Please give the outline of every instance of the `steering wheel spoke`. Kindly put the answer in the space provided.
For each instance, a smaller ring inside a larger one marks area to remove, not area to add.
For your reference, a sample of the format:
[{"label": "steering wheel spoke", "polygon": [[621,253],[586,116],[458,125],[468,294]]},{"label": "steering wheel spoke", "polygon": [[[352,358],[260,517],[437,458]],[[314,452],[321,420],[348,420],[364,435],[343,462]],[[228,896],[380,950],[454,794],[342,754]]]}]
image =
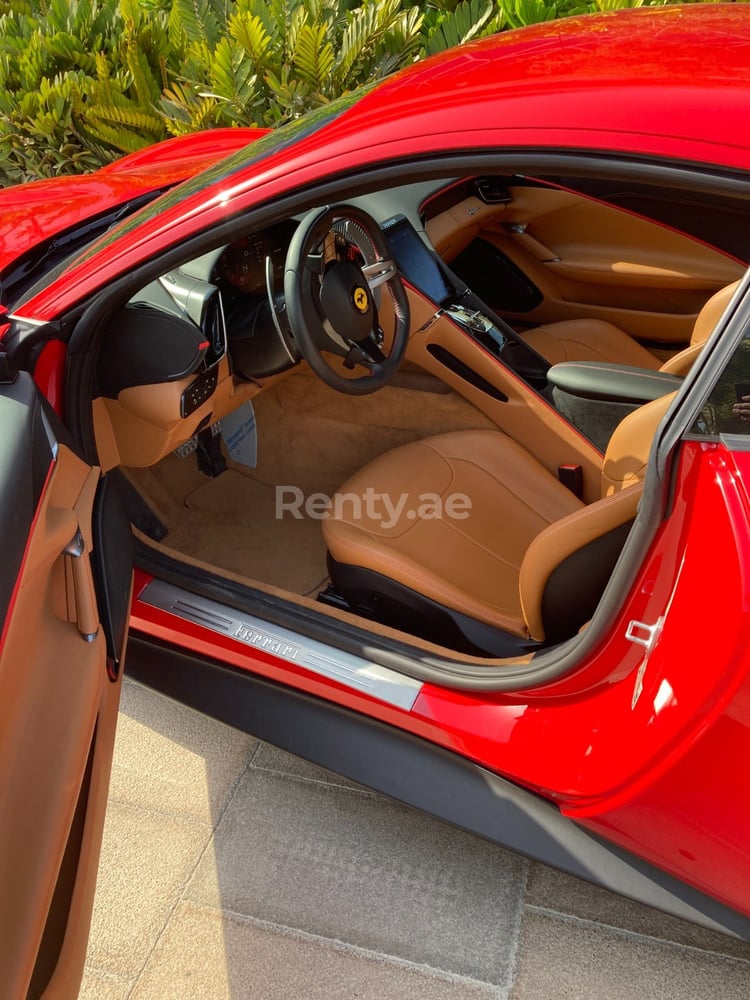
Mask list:
[{"label": "steering wheel spoke", "polygon": [[387,283],[397,277],[397,268],[395,262],[390,259],[384,259],[366,265],[361,268],[363,274],[371,291],[383,284]]},{"label": "steering wheel spoke", "polygon": [[360,352],[364,355],[366,359],[364,363],[371,362],[377,364],[381,364],[385,363],[387,359],[380,346],[377,339],[377,336],[374,331],[369,337],[351,346],[358,348]]},{"label": "steering wheel spoke", "polygon": [[314,275],[322,275],[324,268],[324,255],[321,253],[317,253],[311,252],[306,255],[304,259],[304,269]]},{"label": "steering wheel spoke", "polygon": [[[376,391],[391,379],[399,367],[408,343],[409,327],[408,298],[380,225],[358,206],[336,205],[311,212],[298,226],[287,252],[284,288],[289,323],[299,349],[315,373],[327,384],[345,394],[358,395]],[[383,349],[374,290],[386,284],[393,301],[394,328],[387,354]],[[329,353],[343,357],[345,367],[350,370],[362,365],[367,374],[348,378],[325,360]],[[361,240],[367,241],[368,253],[363,252]],[[362,256],[372,262],[362,264]]]}]

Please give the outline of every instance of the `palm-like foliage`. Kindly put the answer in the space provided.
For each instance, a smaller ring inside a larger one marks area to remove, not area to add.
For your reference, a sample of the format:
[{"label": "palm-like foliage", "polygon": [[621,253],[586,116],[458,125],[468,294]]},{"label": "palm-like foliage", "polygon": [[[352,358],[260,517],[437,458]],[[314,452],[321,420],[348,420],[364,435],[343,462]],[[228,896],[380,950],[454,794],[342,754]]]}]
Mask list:
[{"label": "palm-like foliage", "polygon": [[167,38],[158,21],[146,19],[136,0],[44,0],[38,6],[27,3],[6,4],[0,19],[0,174],[6,182],[67,171],[92,168],[165,136],[164,123],[152,104],[162,91]]},{"label": "palm-like foliage", "polygon": [[0,0],[0,184],[90,169],[169,135],[178,135],[213,126],[259,125],[273,126],[297,117],[366,82],[378,79],[416,59],[496,31],[584,11],[666,2],[662,0]]},{"label": "palm-like foliage", "polygon": [[228,125],[252,122],[263,125],[276,125],[324,103],[361,83],[378,78],[414,58],[420,46],[421,17],[417,8],[405,8],[401,0],[368,0],[356,5],[350,0],[243,0],[225,5],[222,0],[175,0],[169,13],[169,36],[184,54],[181,77],[165,93],[160,103],[167,129],[175,135],[207,124]]}]

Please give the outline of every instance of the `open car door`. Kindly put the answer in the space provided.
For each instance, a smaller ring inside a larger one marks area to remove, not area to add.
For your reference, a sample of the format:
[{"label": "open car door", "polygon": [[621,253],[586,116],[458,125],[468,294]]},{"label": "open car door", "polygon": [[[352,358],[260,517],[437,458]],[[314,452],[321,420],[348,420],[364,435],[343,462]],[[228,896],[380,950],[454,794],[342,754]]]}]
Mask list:
[{"label": "open car door", "polygon": [[0,993],[9,1000],[77,997],[85,956],[107,795],[120,688],[121,666],[127,622],[132,564],[129,525],[101,474],[78,457],[63,428],[26,373],[14,372],[0,353],[0,519],[3,557],[0,563],[0,799]]}]

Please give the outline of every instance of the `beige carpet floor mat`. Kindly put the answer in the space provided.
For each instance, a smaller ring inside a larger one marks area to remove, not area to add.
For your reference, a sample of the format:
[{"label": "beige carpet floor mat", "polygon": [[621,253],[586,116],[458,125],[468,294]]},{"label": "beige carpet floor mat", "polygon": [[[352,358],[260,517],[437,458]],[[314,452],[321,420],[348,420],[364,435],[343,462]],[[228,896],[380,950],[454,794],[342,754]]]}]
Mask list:
[{"label": "beige carpet floor mat", "polygon": [[258,430],[258,467],[251,473],[268,484],[293,484],[308,492],[332,493],[357,471],[378,456],[405,443],[447,431],[474,428],[495,428],[494,424],[470,403],[453,391],[443,393],[419,391],[390,385],[370,395],[357,397],[344,395],[328,387],[312,374],[295,374],[260,394],[253,402]]},{"label": "beige carpet floor mat", "polygon": [[208,480],[186,498],[187,519],[164,539],[165,545],[200,560],[279,588],[302,594],[315,590],[326,578],[326,552],[319,521],[306,518],[298,520],[288,515],[282,519],[276,519],[275,489],[229,469],[215,480]]}]

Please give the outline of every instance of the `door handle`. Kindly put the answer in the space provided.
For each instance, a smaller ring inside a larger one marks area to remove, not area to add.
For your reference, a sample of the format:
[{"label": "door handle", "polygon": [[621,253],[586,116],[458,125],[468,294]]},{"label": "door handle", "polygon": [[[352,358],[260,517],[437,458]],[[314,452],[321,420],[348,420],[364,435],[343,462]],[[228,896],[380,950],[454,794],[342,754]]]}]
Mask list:
[{"label": "door handle", "polygon": [[555,252],[535,238],[527,231],[527,227],[525,223],[505,223],[504,227],[507,232],[512,235],[516,242],[534,257],[542,263],[555,263],[560,261],[561,257]]},{"label": "door handle", "polygon": [[71,560],[76,610],[76,620],[78,629],[83,639],[87,642],[92,642],[96,639],[99,629],[99,616],[90,565],[86,557],[87,555],[83,536],[79,528],[63,551]]}]

